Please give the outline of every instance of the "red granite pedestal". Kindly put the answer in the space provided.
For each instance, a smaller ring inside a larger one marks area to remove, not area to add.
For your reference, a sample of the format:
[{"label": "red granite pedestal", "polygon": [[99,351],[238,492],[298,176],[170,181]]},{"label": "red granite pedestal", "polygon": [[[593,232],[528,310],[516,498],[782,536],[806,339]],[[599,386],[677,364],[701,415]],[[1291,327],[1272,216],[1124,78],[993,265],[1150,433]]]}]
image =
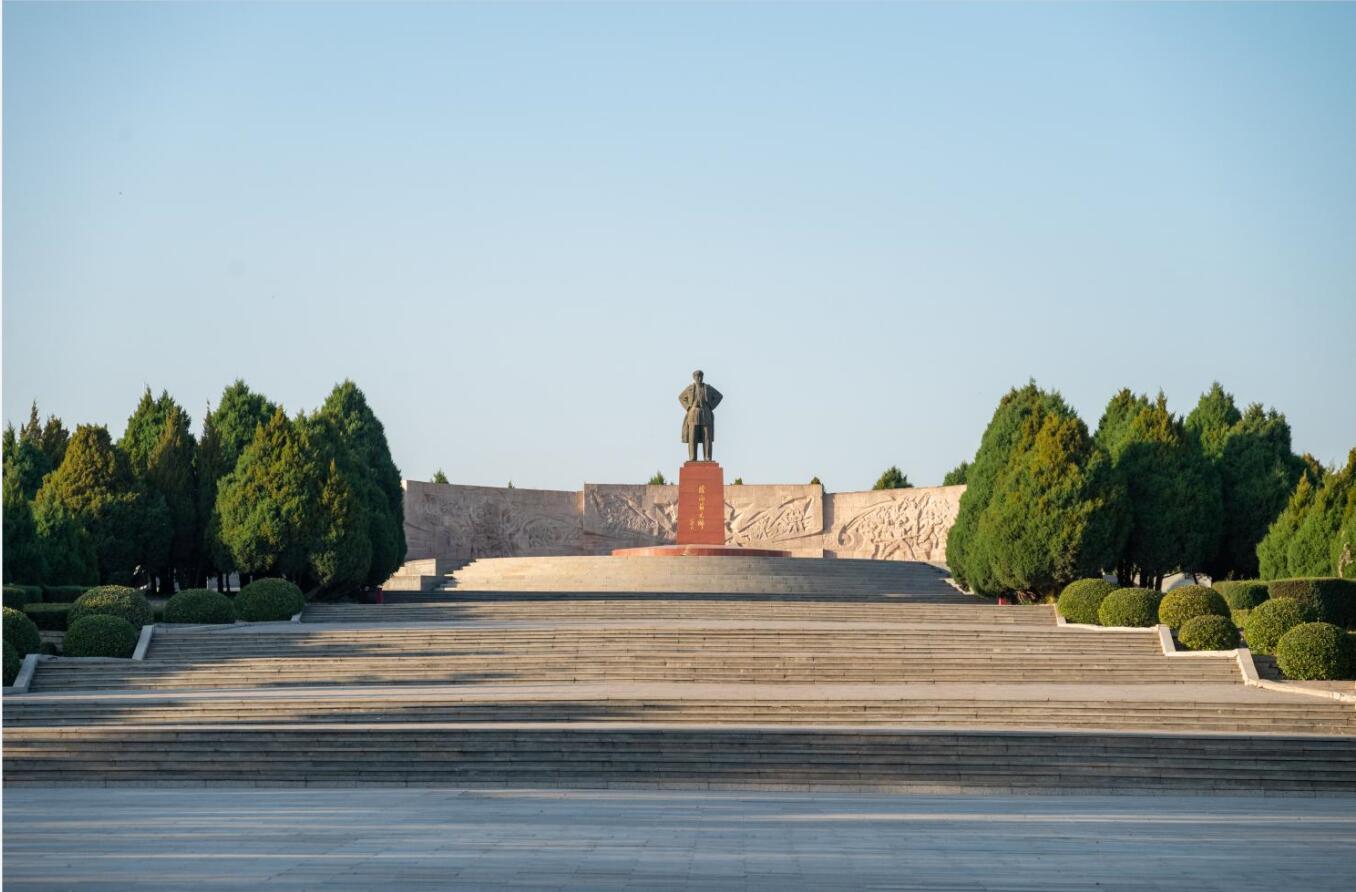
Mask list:
[{"label": "red granite pedestal", "polygon": [[723,478],[723,469],[715,461],[688,461],[680,468],[676,540],[678,545],[725,545]]},{"label": "red granite pedestal", "polygon": [[676,545],[655,546],[615,549],[611,554],[624,557],[652,556],[697,556],[790,557],[790,552],[776,549],[748,548],[725,544],[725,520],[722,467],[713,461],[689,461],[680,468]]}]

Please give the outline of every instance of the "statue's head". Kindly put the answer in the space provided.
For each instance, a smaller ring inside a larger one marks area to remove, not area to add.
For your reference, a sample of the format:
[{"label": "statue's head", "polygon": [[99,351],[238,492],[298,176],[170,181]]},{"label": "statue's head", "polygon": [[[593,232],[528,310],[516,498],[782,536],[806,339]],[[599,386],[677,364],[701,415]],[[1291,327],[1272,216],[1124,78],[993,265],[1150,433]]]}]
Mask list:
[{"label": "statue's head", "polygon": [[695,370],[693,373],[693,378],[696,383],[701,383],[703,379],[703,372],[700,370]]}]

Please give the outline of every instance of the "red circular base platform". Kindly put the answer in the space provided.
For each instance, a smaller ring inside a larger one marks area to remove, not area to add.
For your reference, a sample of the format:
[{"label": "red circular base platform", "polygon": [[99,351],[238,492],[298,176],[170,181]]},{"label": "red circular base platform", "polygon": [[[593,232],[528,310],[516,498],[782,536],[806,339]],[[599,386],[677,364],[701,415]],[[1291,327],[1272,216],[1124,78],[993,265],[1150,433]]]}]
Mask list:
[{"label": "red circular base platform", "polygon": [[657,556],[680,557],[688,556],[711,557],[792,557],[791,552],[783,550],[720,545],[694,544],[690,545],[671,545],[614,549],[610,554],[620,557],[652,557]]}]

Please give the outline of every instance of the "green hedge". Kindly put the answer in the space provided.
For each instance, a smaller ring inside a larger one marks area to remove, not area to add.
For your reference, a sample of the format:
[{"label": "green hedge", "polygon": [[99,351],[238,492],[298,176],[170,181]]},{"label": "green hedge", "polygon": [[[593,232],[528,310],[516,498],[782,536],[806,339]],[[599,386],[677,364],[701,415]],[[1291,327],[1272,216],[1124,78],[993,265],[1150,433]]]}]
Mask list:
[{"label": "green hedge", "polygon": [[3,685],[7,687],[12,685],[16,679],[22,665],[22,659],[19,655],[17,649],[6,639],[3,643]]},{"label": "green hedge", "polygon": [[63,651],[66,656],[79,657],[110,657],[129,658],[134,653],[139,637],[139,630],[131,623],[119,616],[108,614],[90,614],[72,622],[63,642]]},{"label": "green hedge", "polygon": [[43,587],[44,595],[43,601],[50,603],[74,603],[81,595],[90,590],[91,586],[81,585],[49,585]]},{"label": "green hedge", "polygon": [[117,616],[127,621],[137,629],[154,621],[154,612],[144,595],[138,590],[122,586],[109,585],[91,588],[76,600],[69,616],[70,627],[84,618],[95,615],[106,615]]},{"label": "green hedge", "polygon": [[1351,678],[1353,666],[1353,639],[1344,629],[1332,624],[1321,622],[1312,622],[1295,626],[1281,637],[1276,647],[1277,665],[1288,678],[1299,680],[1325,680]]},{"label": "green hedge", "polygon": [[1316,621],[1320,619],[1311,604],[1290,599],[1279,599],[1273,598],[1253,609],[1248,616],[1244,631],[1249,648],[1261,654],[1273,654],[1280,638],[1287,632],[1299,625]]},{"label": "green hedge", "polygon": [[205,589],[190,589],[179,592],[170,598],[164,608],[164,621],[170,623],[226,624],[235,622],[235,610],[230,599],[220,593]]},{"label": "green hedge", "polygon": [[1268,599],[1269,595],[1268,586],[1266,582],[1258,580],[1226,580],[1213,583],[1213,588],[1221,594],[1232,610],[1250,610]]},{"label": "green hedge", "polygon": [[1066,586],[1060,595],[1057,604],[1058,613],[1068,622],[1094,625],[1098,624],[1098,609],[1106,596],[1117,589],[1116,584],[1100,579],[1079,579]]},{"label": "green hedge", "polygon": [[15,584],[5,584],[0,595],[0,601],[6,606],[21,610],[27,604],[40,602],[43,598],[43,591],[41,587]]},{"label": "green hedge", "polygon": [[1158,613],[1159,621],[1176,630],[1181,628],[1186,621],[1201,616],[1214,615],[1228,618],[1229,614],[1229,607],[1222,595],[1210,588],[1199,585],[1186,585],[1172,590],[1165,595],[1159,604]]},{"label": "green hedge", "polygon": [[40,630],[55,631],[65,631],[69,623],[69,614],[73,605],[64,603],[39,603],[26,605],[24,612]]},{"label": "green hedge", "polygon": [[276,578],[266,578],[253,581],[244,587],[234,601],[234,607],[239,618],[250,622],[287,620],[303,609],[305,602],[301,590],[294,584],[284,579]]},{"label": "green hedge", "polygon": [[1317,614],[1319,620],[1342,626],[1356,625],[1356,580],[1334,578],[1279,579],[1271,582],[1268,587],[1271,599],[1285,598],[1309,604]]},{"label": "green hedge", "polygon": [[1192,651],[1211,650],[1231,650],[1238,647],[1239,633],[1231,619],[1214,614],[1206,614],[1189,619],[1182,626],[1178,634],[1178,639],[1185,648]]},{"label": "green hedge", "polygon": [[2,608],[3,639],[14,647],[21,658],[40,649],[41,640],[38,628],[24,612],[7,606]]},{"label": "green hedge", "polygon": [[1157,613],[1161,596],[1159,592],[1150,589],[1138,588],[1120,588],[1107,595],[1099,607],[1098,616],[1100,625],[1112,627],[1151,627],[1158,623]]}]

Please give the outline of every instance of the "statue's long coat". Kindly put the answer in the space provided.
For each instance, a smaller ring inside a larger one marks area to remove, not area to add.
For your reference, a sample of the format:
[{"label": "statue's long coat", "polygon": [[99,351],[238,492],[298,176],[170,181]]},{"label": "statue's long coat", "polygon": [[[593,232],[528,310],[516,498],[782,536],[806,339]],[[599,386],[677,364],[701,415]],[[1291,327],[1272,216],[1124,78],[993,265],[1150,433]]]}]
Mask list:
[{"label": "statue's long coat", "polygon": [[[681,443],[690,443],[693,428],[700,423],[709,433],[711,441],[714,442],[714,417],[713,410],[722,399],[722,395],[711,385],[694,383],[686,387],[680,394],[679,400],[684,409],[688,410],[682,425],[681,436]],[[699,386],[704,390],[702,405],[698,407],[698,398],[696,390]]]}]

